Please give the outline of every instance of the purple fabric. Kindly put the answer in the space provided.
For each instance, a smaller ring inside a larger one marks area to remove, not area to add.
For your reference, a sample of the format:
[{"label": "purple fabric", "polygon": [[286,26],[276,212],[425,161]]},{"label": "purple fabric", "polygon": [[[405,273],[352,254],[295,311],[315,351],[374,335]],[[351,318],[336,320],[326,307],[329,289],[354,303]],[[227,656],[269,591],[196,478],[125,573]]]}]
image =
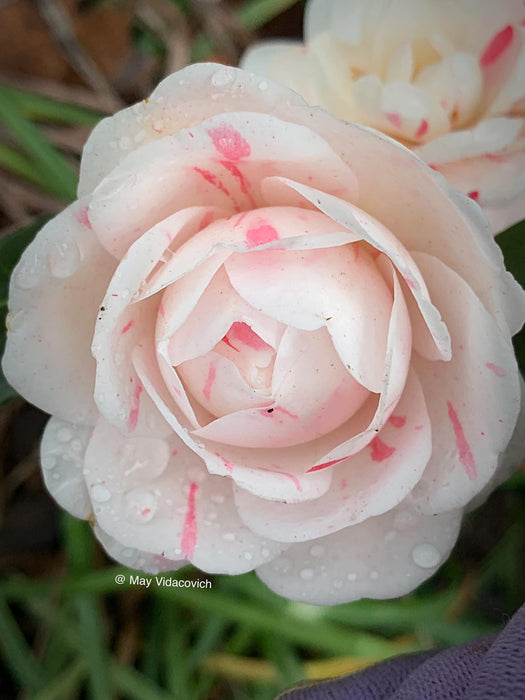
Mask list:
[{"label": "purple fabric", "polygon": [[506,700],[525,700],[525,604],[514,616],[499,634],[480,638],[458,647],[396,657],[349,676],[292,689],[279,696],[279,700]]}]

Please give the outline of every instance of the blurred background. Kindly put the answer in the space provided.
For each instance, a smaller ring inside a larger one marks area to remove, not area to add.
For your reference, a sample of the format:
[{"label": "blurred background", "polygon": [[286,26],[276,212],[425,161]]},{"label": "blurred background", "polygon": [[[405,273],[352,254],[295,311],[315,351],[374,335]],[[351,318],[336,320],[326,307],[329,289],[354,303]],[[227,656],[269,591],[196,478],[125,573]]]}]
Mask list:
[{"label": "blurred background", "polygon": [[[432,579],[411,595],[395,601],[364,601],[326,608],[290,602],[273,594],[252,574],[236,577],[204,575],[188,566],[172,578],[211,580],[211,589],[118,585],[114,576],[130,573],[107,559],[86,524],[63,514],[46,492],[39,472],[38,445],[47,416],[23,401],[0,378],[0,700],[134,699],[139,700],[270,700],[291,684],[350,672],[395,654],[460,643],[499,629],[525,600],[525,471],[523,467],[480,508],[466,518],[454,555]],[[244,49],[257,38],[301,36],[304,2],[295,0],[0,0],[0,294],[1,350],[9,273],[23,248],[45,220],[74,198],[80,153],[90,129],[103,116],[147,96],[162,77],[194,61],[211,60],[236,65]],[[508,264],[524,253],[514,237],[503,235],[500,239]],[[522,358],[525,345],[523,331],[516,345]]]}]

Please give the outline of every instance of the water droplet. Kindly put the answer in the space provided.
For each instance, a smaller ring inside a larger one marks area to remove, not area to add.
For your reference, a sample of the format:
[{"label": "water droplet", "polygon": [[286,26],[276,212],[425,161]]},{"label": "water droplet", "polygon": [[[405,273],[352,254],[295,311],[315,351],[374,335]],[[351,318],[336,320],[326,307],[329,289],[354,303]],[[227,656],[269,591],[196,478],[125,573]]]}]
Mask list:
[{"label": "water droplet", "polygon": [[57,432],[56,437],[57,435],[57,440],[62,443],[66,443],[70,441],[72,438],[72,432],[67,428],[60,428]]},{"label": "water droplet", "polygon": [[415,564],[423,568],[432,568],[438,565],[441,560],[441,555],[435,546],[431,544],[426,543],[422,544],[416,545],[412,551],[412,558]]},{"label": "water droplet", "polygon": [[249,561],[253,559],[253,557],[252,553],[247,551],[247,552],[244,553],[244,558]]},{"label": "water droplet", "polygon": [[233,533],[227,532],[229,533],[224,533],[223,536],[222,536],[225,541],[231,542],[235,540],[235,534]]},{"label": "water droplet", "polygon": [[314,570],[310,568],[305,568],[300,571],[299,575],[301,579],[306,580],[312,580],[314,576]]},{"label": "water droplet", "polygon": [[220,87],[225,86],[229,84],[233,81],[233,76],[230,70],[226,68],[222,68],[214,73],[211,79],[212,84],[216,87]]},{"label": "water droplet", "polygon": [[372,571],[370,574],[370,578],[373,580],[377,580],[379,576],[379,573],[376,571]]},{"label": "water droplet", "polygon": [[54,456],[50,455],[43,455],[41,459],[41,464],[42,468],[46,470],[50,470],[54,468],[57,464],[56,459]]},{"label": "water droplet", "polygon": [[[185,86],[186,84],[186,80],[182,79],[181,78],[178,82],[179,86]],[[159,97],[159,103],[160,101],[161,97],[160,99]]]},{"label": "water droplet", "polygon": [[108,501],[111,497],[111,493],[104,485],[100,484],[95,484],[91,490],[91,495],[93,500],[100,503]]},{"label": "water droplet", "polygon": [[310,549],[310,555],[313,557],[317,558],[322,557],[325,551],[324,547],[321,545],[313,545]]},{"label": "water droplet", "polygon": [[268,89],[268,85],[267,81],[261,81],[258,86],[259,90],[264,91]]},{"label": "water droplet", "polygon": [[62,476],[59,472],[55,472],[52,476],[53,479],[55,480],[59,480]]},{"label": "water droplet", "polygon": [[55,278],[66,278],[71,276],[78,268],[80,264],[80,252],[78,246],[75,241],[63,241],[54,245],[47,259],[50,272]]},{"label": "water droplet", "polygon": [[76,438],[71,441],[70,446],[71,450],[78,453],[79,452],[83,449],[83,444],[81,440],[77,438]]},{"label": "water droplet", "polygon": [[347,576],[348,581],[352,582],[357,580],[357,574],[354,572],[350,572],[352,573],[348,573]]},{"label": "water droplet", "polygon": [[272,562],[272,567],[276,572],[281,573],[287,573],[291,567],[291,563],[289,559],[285,557],[279,557]]},{"label": "water droplet", "polygon": [[213,495],[212,495],[210,500],[214,503],[218,504],[222,504],[224,501],[224,496],[220,494],[215,494]]},{"label": "water droplet", "polygon": [[270,555],[270,550],[266,547],[262,547],[261,550],[261,556],[264,558],[268,558]]},{"label": "water droplet", "polygon": [[123,289],[120,294],[123,299],[125,299],[129,298],[130,294],[130,290],[128,289]]},{"label": "water droplet", "polygon": [[141,524],[149,522],[154,516],[157,510],[158,506],[157,500],[153,494],[149,491],[138,488],[130,491],[124,496],[125,504],[125,511],[127,519],[134,523]]},{"label": "water droplet", "polygon": [[18,287],[22,289],[32,289],[38,284],[40,277],[39,261],[36,255],[31,252],[26,252],[22,257],[20,264],[17,266],[15,274],[15,282]]}]

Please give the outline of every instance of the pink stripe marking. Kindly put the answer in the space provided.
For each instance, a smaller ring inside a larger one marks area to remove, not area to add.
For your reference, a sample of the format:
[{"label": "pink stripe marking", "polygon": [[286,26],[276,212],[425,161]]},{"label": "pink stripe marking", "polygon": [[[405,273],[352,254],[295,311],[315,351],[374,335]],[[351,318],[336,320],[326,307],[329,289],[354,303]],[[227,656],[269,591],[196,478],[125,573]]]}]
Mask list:
[{"label": "pink stripe marking", "polygon": [[280,406],[276,406],[274,411],[280,412],[284,414],[293,419],[297,419],[298,415],[291,412],[284,408]]},{"label": "pink stripe marking", "polygon": [[424,136],[427,132],[429,127],[428,120],[424,119],[422,119],[416,132],[415,131],[415,136],[416,138],[420,138]]},{"label": "pink stripe marking", "polygon": [[400,128],[402,123],[400,115],[397,113],[386,113],[386,117],[390,123],[396,127]]},{"label": "pink stripe marking", "polygon": [[79,211],[77,217],[77,221],[84,226],[85,226],[90,229],[92,229],[92,227],[91,223],[89,219],[88,211],[88,207],[86,206]]},{"label": "pink stripe marking", "polygon": [[496,62],[510,45],[512,43],[514,36],[514,29],[511,25],[507,25],[494,36],[488,44],[481,56],[479,62],[481,67],[486,67]]},{"label": "pink stripe marking", "polygon": [[225,159],[232,161],[237,161],[250,155],[251,151],[250,145],[241,135],[238,131],[228,124],[225,124],[207,131],[211,138],[215,148]]},{"label": "pink stripe marking", "polygon": [[248,246],[252,247],[265,244],[279,239],[279,235],[276,229],[268,223],[264,223],[256,227],[250,228],[245,235],[245,240]]},{"label": "pink stripe marking", "polygon": [[228,338],[228,337],[226,334],[221,340],[221,342],[225,342],[224,343],[235,351],[238,352],[240,352],[240,350],[233,345]]},{"label": "pink stripe marking", "polygon": [[452,424],[455,435],[457,448],[459,452],[459,458],[461,463],[465,469],[467,476],[472,480],[477,477],[477,470],[474,458],[470,446],[465,437],[463,427],[453,406],[448,400],[447,402],[448,412],[448,416]]},{"label": "pink stripe marking", "polygon": [[230,196],[230,192],[216,176],[208,170],[204,170],[194,166],[193,170],[200,175],[205,180],[221,191],[227,196]]},{"label": "pink stripe marking", "polygon": [[203,216],[199,224],[199,230],[205,228],[213,221],[214,217],[214,213],[210,210]]},{"label": "pink stripe marking", "polygon": [[121,333],[121,334],[125,334],[133,325],[134,324],[134,320],[131,320],[122,328]]},{"label": "pink stripe marking", "polygon": [[229,330],[227,335],[231,334],[234,339],[238,340],[245,345],[257,351],[270,350],[274,349],[270,346],[256,333],[252,329],[249,325],[243,322],[234,322]]},{"label": "pink stripe marking", "polygon": [[472,200],[477,202],[479,199],[479,192],[478,190],[474,190],[469,192],[468,193],[468,198],[469,196]]},{"label": "pink stripe marking", "polygon": [[309,469],[306,473],[309,473],[317,471],[326,468],[343,461],[349,458],[347,457],[349,456],[329,461],[315,466]]},{"label": "pink stripe marking", "polygon": [[296,488],[299,492],[302,492],[302,486],[298,478],[294,474],[287,472],[282,472],[278,470],[274,470],[267,468],[259,467],[260,470],[283,475],[291,479],[293,482]]},{"label": "pink stripe marking", "polygon": [[407,418],[406,416],[397,416],[391,415],[389,419],[389,421],[393,426],[397,428],[401,428],[406,424]]},{"label": "pink stripe marking", "polygon": [[210,398],[210,393],[212,385],[216,377],[216,368],[214,363],[210,363],[209,369],[205,385],[203,389],[203,394],[208,401]]},{"label": "pink stripe marking", "polygon": [[491,362],[487,362],[485,366],[490,370],[494,372],[499,378],[507,376],[505,371],[502,367]]},{"label": "pink stripe marking", "polygon": [[224,466],[229,473],[232,473],[234,468],[234,464],[230,462],[230,461],[223,457],[218,453],[216,451],[215,455],[220,458],[224,465]]},{"label": "pink stripe marking", "polygon": [[249,199],[251,205],[255,207],[256,205],[255,201],[250,193],[251,186],[249,182],[243,174],[235,164],[229,161],[220,161],[222,166],[226,168],[236,179],[238,179],[240,188],[242,193],[246,195]]},{"label": "pink stripe marking", "polygon": [[195,508],[195,502],[198,486],[196,482],[192,482],[190,485],[186,512],[183,527],[181,541],[181,547],[183,555],[187,558],[193,557],[197,539],[197,526]]},{"label": "pink stripe marking", "polygon": [[143,390],[143,386],[140,381],[135,388],[135,390],[132,399],[131,408],[129,413],[128,420],[127,424],[128,430],[132,431],[136,428],[139,416],[140,398]]},{"label": "pink stripe marking", "polygon": [[396,450],[396,448],[388,445],[382,441],[379,437],[375,437],[368,446],[371,447],[371,456],[372,460],[377,462],[381,462],[390,457]]}]

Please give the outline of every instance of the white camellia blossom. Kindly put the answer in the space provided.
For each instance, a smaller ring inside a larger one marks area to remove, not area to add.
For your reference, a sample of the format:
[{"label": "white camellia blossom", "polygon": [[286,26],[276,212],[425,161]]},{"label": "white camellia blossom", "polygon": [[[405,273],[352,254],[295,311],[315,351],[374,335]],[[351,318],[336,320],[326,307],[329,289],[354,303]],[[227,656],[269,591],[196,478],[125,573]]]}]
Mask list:
[{"label": "white camellia blossom", "polygon": [[522,0],[308,0],[305,16],[305,44],[284,41],[256,44],[246,52],[241,67],[279,81],[300,93],[309,103],[322,106],[336,116],[369,125],[390,135],[412,149],[454,185],[482,205],[496,234],[525,217],[525,7]]},{"label": "white camellia blossom", "polygon": [[113,559],[148,572],[176,569],[190,562],[205,572],[239,574],[254,569],[266,584],[285,597],[327,605],[363,597],[389,598],[407,593],[439,568],[456,540],[463,512],[505,477],[523,454],[519,375],[511,340],[525,318],[525,294],[507,271],[482,210],[398,142],[368,128],[343,122],[283,87],[238,69],[199,63],[164,79],[149,99],[102,121],[90,136],[83,154],[78,199],[40,231],[13,272],[9,300],[9,329],[3,367],[8,380],[27,399],[52,414],[42,439],[41,458],[45,484],[59,504],[77,517],[92,519],[97,537]]}]

